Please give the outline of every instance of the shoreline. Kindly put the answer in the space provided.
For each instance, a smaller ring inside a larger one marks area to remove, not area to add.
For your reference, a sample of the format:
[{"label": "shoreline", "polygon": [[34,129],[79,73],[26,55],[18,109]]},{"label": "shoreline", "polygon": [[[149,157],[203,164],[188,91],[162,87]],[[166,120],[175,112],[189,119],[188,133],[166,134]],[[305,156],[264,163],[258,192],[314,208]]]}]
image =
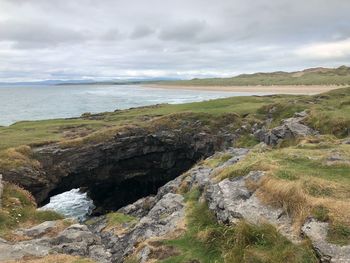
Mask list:
[{"label": "shoreline", "polygon": [[262,86],[253,86],[255,85],[247,86],[211,86],[177,85],[155,84],[146,84],[142,87],[151,88],[163,89],[178,90],[187,90],[210,91],[237,92],[242,93],[255,93],[253,92],[262,93],[287,94],[317,94],[340,88],[346,87],[348,86],[326,85],[284,85]]}]

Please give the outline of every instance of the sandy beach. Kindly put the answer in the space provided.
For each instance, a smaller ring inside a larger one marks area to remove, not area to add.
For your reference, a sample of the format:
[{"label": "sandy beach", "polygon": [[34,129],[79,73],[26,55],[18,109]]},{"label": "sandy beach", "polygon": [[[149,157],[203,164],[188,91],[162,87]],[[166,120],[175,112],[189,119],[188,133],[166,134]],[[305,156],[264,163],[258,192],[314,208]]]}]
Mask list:
[{"label": "sandy beach", "polygon": [[145,87],[166,89],[185,90],[194,90],[215,91],[238,92],[244,92],[251,93],[255,92],[264,93],[290,94],[316,94],[326,92],[335,89],[341,88],[343,86],[331,85],[326,86],[322,85],[285,85],[277,86],[279,85],[269,86],[193,86],[175,85],[153,84],[145,85]]}]

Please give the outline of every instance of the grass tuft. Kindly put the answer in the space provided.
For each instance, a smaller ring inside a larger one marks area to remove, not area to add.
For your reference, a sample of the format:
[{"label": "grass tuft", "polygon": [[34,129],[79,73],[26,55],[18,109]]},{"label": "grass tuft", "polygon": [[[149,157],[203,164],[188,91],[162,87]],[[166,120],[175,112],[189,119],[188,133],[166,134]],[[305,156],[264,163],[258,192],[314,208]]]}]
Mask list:
[{"label": "grass tuft", "polygon": [[28,227],[47,221],[63,219],[63,216],[55,212],[51,211],[41,211],[37,210],[36,204],[34,199],[32,195],[27,191],[20,187],[9,183],[4,183],[4,190],[2,198],[2,208],[0,211],[0,236],[8,237],[10,232],[14,229],[20,227]]}]

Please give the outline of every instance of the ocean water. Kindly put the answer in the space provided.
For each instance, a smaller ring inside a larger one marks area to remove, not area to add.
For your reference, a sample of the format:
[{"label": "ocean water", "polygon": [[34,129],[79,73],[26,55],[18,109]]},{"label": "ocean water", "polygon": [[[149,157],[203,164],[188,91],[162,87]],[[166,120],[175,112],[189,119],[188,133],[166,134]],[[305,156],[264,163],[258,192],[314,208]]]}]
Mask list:
[{"label": "ocean water", "polygon": [[60,213],[68,218],[74,218],[82,222],[87,216],[91,214],[92,211],[95,207],[92,200],[88,197],[86,193],[82,192],[78,189],[71,189],[71,190],[51,197],[49,203],[38,209],[41,210],[52,210]]},{"label": "ocean water", "polygon": [[8,86],[0,85],[0,125],[6,126],[22,120],[34,120],[58,118],[78,117],[83,113],[88,112],[95,113],[120,109],[164,103],[182,103],[200,101],[218,98],[247,95],[253,95],[253,94],[229,92],[203,91],[183,90],[172,90],[144,87],[140,85],[64,85],[52,86],[35,85],[29,86]]}]

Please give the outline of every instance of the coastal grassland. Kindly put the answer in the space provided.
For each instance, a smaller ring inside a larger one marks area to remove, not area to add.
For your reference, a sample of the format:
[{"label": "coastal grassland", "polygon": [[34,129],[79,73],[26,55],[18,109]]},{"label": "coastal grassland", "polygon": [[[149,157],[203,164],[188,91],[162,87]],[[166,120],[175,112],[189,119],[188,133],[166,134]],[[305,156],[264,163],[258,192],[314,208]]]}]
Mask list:
[{"label": "coastal grassland", "polygon": [[261,170],[266,172],[267,176],[260,185],[258,191],[258,195],[263,202],[274,206],[283,208],[293,219],[296,227],[300,227],[308,216],[313,216],[321,220],[326,221],[331,223],[329,238],[333,243],[344,243],[344,240],[350,241],[350,145],[333,136],[320,136],[322,137],[304,139],[296,143],[296,145],[282,148],[268,149],[262,151],[258,148],[252,150],[245,159],[234,165],[222,170],[216,174],[217,180],[245,175],[252,171]]},{"label": "coastal grassland", "polygon": [[21,145],[38,145],[50,142],[54,142],[86,136],[94,132],[127,125],[133,125],[147,122],[154,118],[176,113],[182,113],[186,112],[197,113],[206,113],[212,115],[220,115],[228,113],[247,114],[253,113],[259,108],[264,105],[275,101],[271,98],[253,97],[235,97],[237,98],[220,99],[203,102],[174,105],[162,105],[138,108],[114,112],[103,113],[94,115],[84,115],[83,117],[72,119],[55,119],[51,120],[18,122],[8,127],[0,127],[0,149],[4,149]]},{"label": "coastal grassland", "polygon": [[235,77],[227,78],[218,78],[196,79],[189,80],[167,81],[156,82],[162,84],[169,85],[202,86],[237,86],[260,85],[264,86],[279,85],[346,85],[350,84],[350,68],[342,65],[341,67],[334,69],[319,68],[290,73],[286,72],[259,73],[251,74],[243,74]]},{"label": "coastal grassland", "polygon": [[208,129],[218,124],[215,120],[225,119],[229,116],[236,115],[235,122],[241,121],[251,123],[262,121],[269,117],[273,117],[270,127],[278,125],[283,118],[291,117],[297,111],[308,110],[310,114],[307,124],[323,133],[330,133],[340,136],[345,136],[349,133],[350,119],[350,88],[345,88],[318,95],[311,96],[281,95],[236,97],[193,103],[174,105],[165,104],[113,112],[108,112],[97,114],[84,114],[78,118],[19,122],[7,127],[0,127],[0,151],[8,148],[22,145],[37,146],[53,142],[61,142],[79,146],[83,138],[82,143],[103,140],[112,136],[120,129],[138,126],[145,128],[151,128],[159,124],[159,120],[165,121],[177,116],[189,121],[197,119],[208,124]]},{"label": "coastal grassland", "polygon": [[[183,132],[192,131],[194,123],[199,124],[202,130],[214,133],[221,130],[233,133],[243,125],[249,128],[256,123],[261,123],[269,119],[268,129],[280,125],[282,119],[291,117],[296,113],[304,110],[308,111],[308,117],[304,122],[311,127],[317,130],[322,134],[331,134],[341,138],[350,135],[350,88],[343,88],[318,95],[310,96],[280,95],[236,97],[193,103],[174,105],[165,104],[97,114],[84,114],[78,118],[48,120],[16,123],[8,127],[0,127],[0,171],[8,170],[20,166],[25,166],[34,168],[39,165],[33,156],[33,148],[52,143],[56,143],[62,147],[79,147],[86,144],[102,142],[111,139],[118,133],[141,130],[145,132],[155,132],[168,129],[179,129]],[[236,142],[236,147],[250,147],[257,143],[256,139],[250,135],[249,131],[242,134]]]},{"label": "coastal grassland", "polygon": [[207,204],[199,201],[200,192],[197,188],[186,194],[186,216],[187,230],[183,235],[175,239],[165,241],[163,244],[174,247],[180,251],[179,255],[173,256],[162,261],[162,263],[198,262],[208,263],[217,262],[215,263],[226,262],[234,263],[237,262],[296,262],[317,262],[314,254],[309,245],[305,243],[299,245],[295,245],[279,234],[275,228],[267,224],[257,225],[253,225],[243,221],[234,226],[230,226],[218,224],[212,212],[208,209]]},{"label": "coastal grassland", "polygon": [[[0,210],[0,236],[6,239],[13,239],[20,238],[10,231],[19,227],[29,227],[41,223],[45,221],[56,220],[62,220],[63,216],[55,212],[51,211],[42,211],[35,209],[37,208],[34,197],[27,191],[20,187],[9,183],[5,183],[2,198],[2,207]],[[69,223],[68,221],[65,223]]]}]

